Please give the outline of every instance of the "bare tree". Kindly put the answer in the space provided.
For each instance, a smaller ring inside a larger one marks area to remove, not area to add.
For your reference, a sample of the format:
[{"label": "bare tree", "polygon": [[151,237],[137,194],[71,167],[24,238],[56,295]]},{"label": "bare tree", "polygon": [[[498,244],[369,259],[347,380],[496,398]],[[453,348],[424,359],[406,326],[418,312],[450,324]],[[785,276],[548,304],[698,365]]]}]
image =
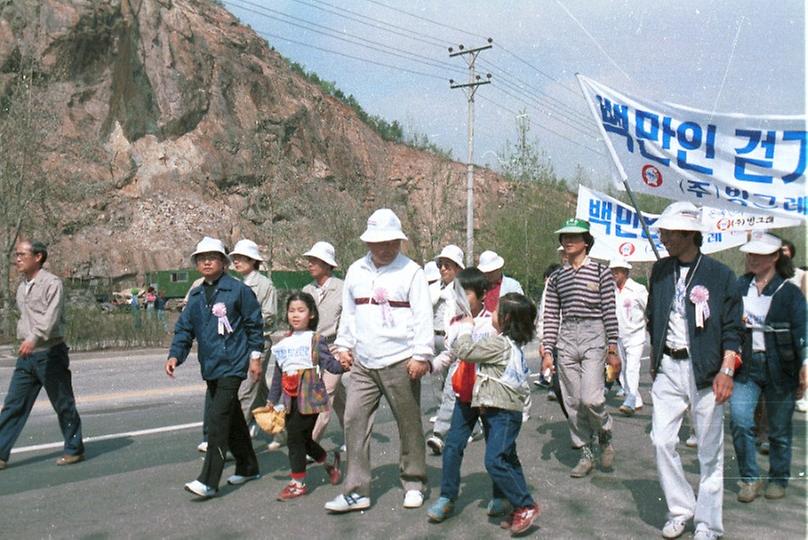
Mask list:
[{"label": "bare tree", "polygon": [[0,293],[4,333],[11,333],[10,323],[13,298],[10,276],[15,246],[22,234],[35,232],[37,220],[48,213],[41,213],[42,205],[47,199],[48,183],[42,169],[43,153],[43,143],[56,124],[55,115],[49,110],[44,99],[44,93],[37,85],[37,71],[33,59],[19,58],[11,72],[0,100],[0,258]]}]

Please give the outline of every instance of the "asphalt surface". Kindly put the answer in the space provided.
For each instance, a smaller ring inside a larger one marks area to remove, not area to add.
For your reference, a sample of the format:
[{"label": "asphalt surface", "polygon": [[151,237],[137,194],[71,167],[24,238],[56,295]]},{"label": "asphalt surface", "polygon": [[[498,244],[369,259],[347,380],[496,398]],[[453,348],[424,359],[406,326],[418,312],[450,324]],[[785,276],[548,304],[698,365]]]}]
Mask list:
[{"label": "asphalt surface", "polygon": [[[408,510],[401,507],[403,494],[398,481],[398,436],[392,416],[384,403],[377,416],[372,449],[373,471],[372,506],[368,511],[330,516],[322,506],[340,491],[327,483],[324,470],[312,466],[308,477],[309,495],[287,503],[274,500],[288,479],[288,462],[285,451],[268,452],[264,439],[254,441],[264,477],[239,487],[223,485],[217,498],[199,502],[183,490],[183,484],[197,477],[202,463],[196,447],[202,433],[199,426],[204,390],[195,358],[180,367],[174,381],[161,372],[165,356],[163,350],[72,354],[71,363],[87,449],[87,461],[66,468],[53,464],[61,454],[60,434],[54,414],[43,392],[11,457],[9,468],[0,473],[0,538],[292,538],[496,538],[508,536],[485,512],[491,484],[483,467],[484,443],[475,441],[467,449],[455,515],[442,524],[427,523],[426,509],[439,495],[441,457],[427,456],[430,491],[423,509]],[[612,472],[596,471],[585,479],[573,479],[568,476],[578,457],[569,447],[569,434],[557,404],[546,399],[546,392],[534,388],[531,416],[521,432],[517,447],[530,486],[544,513],[526,537],[577,538],[658,538],[667,511],[657,479],[649,433],[651,409],[648,378],[645,372],[641,387],[647,404],[636,416],[627,419],[615,411],[621,400],[611,395],[609,405],[615,416],[616,469]],[[785,499],[771,502],[762,497],[750,504],[737,503],[737,469],[727,421],[725,429],[724,538],[806,539],[806,415],[796,412],[792,480]],[[438,392],[429,376],[423,383],[424,426],[437,405]],[[694,486],[698,477],[697,452],[682,445],[679,451]],[[4,397],[15,360],[0,353],[0,400]],[[329,451],[343,442],[334,419],[322,445]],[[232,461],[225,470],[225,476],[232,474]],[[765,457],[759,456],[764,472],[767,468]],[[131,433],[164,428],[162,432]],[[692,524],[684,536],[692,536]]]}]

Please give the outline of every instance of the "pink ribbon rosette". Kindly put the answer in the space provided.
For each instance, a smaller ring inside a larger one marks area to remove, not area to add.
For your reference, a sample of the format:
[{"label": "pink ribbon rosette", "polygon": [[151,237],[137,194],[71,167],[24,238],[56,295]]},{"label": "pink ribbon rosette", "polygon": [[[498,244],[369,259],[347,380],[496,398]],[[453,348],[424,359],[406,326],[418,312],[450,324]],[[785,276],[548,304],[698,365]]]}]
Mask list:
[{"label": "pink ribbon rosette", "polygon": [[218,318],[218,334],[223,335],[227,333],[232,333],[233,329],[230,324],[227,318],[227,311],[226,307],[224,303],[215,303],[212,308],[212,314]]},{"label": "pink ribbon rosette", "polygon": [[707,288],[702,285],[695,285],[691,291],[689,298],[695,304],[696,326],[698,328],[704,328],[704,322],[710,315],[710,311],[708,303],[709,297],[709,292]]},{"label": "pink ribbon rosette", "polygon": [[388,294],[385,288],[375,288],[373,295],[373,302],[381,307],[383,324],[385,326],[393,326],[392,310],[387,298]]},{"label": "pink ribbon rosette", "polygon": [[625,311],[625,313],[626,319],[630,320],[631,318],[631,313],[633,301],[629,298],[624,298],[623,301],[623,307]]}]

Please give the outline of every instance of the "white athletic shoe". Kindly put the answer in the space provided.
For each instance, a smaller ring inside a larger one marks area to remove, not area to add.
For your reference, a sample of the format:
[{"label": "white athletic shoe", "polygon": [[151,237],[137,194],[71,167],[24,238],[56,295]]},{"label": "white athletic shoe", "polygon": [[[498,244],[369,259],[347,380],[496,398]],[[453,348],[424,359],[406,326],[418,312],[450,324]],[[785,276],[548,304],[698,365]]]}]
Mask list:
[{"label": "white athletic shoe", "polygon": [[184,489],[202,498],[209,498],[215,496],[218,491],[196,480],[185,484]]},{"label": "white athletic shoe", "polygon": [[408,490],[405,494],[404,498],[403,507],[410,509],[419,508],[423,505],[424,497],[421,491],[417,490]]},{"label": "white athletic shoe", "polygon": [[203,441],[197,446],[197,450],[200,452],[204,453],[207,452],[208,445],[207,441]]},{"label": "white athletic shoe", "polygon": [[346,495],[339,495],[334,499],[325,504],[325,509],[332,512],[341,513],[358,510],[363,510],[370,507],[370,499],[355,493],[351,493]]},{"label": "white athletic shoe", "polygon": [[244,484],[249,481],[258,479],[262,476],[260,474],[245,476],[234,474],[227,479],[227,483],[231,485],[240,485]]}]

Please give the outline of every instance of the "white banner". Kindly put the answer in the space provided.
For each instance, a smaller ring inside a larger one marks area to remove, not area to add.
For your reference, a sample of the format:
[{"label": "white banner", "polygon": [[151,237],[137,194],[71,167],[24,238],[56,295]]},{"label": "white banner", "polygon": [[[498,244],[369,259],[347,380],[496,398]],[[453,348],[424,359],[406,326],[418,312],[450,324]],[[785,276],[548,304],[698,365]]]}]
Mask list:
[{"label": "white banner", "polygon": [[808,140],[805,115],[769,115],[763,116],[711,113],[683,106],[634,98],[580,75],[582,89],[602,133],[608,140],[607,146],[633,190],[674,200],[688,200],[698,205],[806,220],[808,206],[805,171]]},{"label": "white banner", "polygon": [[[609,196],[579,185],[576,213],[576,217],[590,222],[590,231],[595,240],[595,244],[589,256],[607,261],[620,255],[629,261],[652,261],[656,260],[652,249],[639,221],[639,217],[632,206]],[[743,245],[747,239],[747,232],[738,230],[726,231],[712,230],[704,233],[704,242],[701,248],[702,253],[712,253]],[[651,228],[651,236],[661,257],[667,256],[667,252],[659,240],[658,234]],[[658,220],[658,214],[641,213],[649,226]]]}]

